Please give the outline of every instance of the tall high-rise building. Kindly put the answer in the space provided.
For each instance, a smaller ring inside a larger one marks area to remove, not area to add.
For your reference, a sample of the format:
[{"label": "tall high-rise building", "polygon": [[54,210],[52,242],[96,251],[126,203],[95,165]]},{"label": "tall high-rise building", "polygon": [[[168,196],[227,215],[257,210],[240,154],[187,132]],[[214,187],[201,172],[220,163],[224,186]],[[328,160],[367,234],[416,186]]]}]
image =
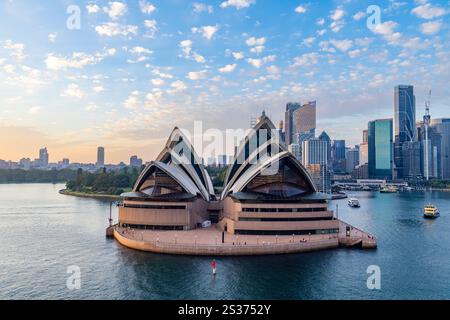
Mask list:
[{"label": "tall high-rise building", "polygon": [[96,165],[99,166],[104,166],[105,164],[105,151],[104,147],[98,147],[97,152],[97,160]]},{"label": "tall high-rise building", "polygon": [[339,160],[343,160],[345,159],[346,147],[346,141],[344,140],[334,140],[333,145],[333,159],[339,161]]},{"label": "tall high-rise building", "polygon": [[324,141],[327,143],[327,154],[328,164],[331,168],[332,162],[332,158],[331,154],[332,150],[332,144],[331,139],[328,134],[324,131],[318,136],[319,140]]},{"label": "tall high-rise building", "polygon": [[302,142],[302,162],[310,174],[320,192],[331,193],[331,177],[332,175],[328,165],[329,161],[328,157],[329,151],[329,142],[323,139],[313,138]]},{"label": "tall high-rise building", "polygon": [[421,145],[419,141],[412,141],[410,142],[404,142],[402,146],[403,170],[403,178],[407,180],[418,180],[422,178],[421,161]]},{"label": "tall high-rise building", "polygon": [[359,148],[351,148],[353,149],[348,149],[346,152],[346,172],[351,174],[356,167],[360,164],[359,157]]},{"label": "tall high-rise building", "polygon": [[333,142],[331,155],[332,153],[332,163],[334,171],[342,173],[346,171],[345,163],[346,147],[346,141],[344,140],[334,140]]},{"label": "tall high-rise building", "polygon": [[416,103],[414,93],[414,87],[411,85],[400,85],[395,87],[394,112],[394,125],[395,131],[394,148],[394,152],[395,174],[396,178],[403,178],[403,151],[403,143],[408,142],[416,141]]},{"label": "tall high-rise building", "polygon": [[301,104],[299,103],[290,102],[286,104],[285,119],[284,125],[285,127],[285,141],[287,145],[294,143],[294,131],[293,114],[297,109],[301,108]]},{"label": "tall high-rise building", "polygon": [[133,167],[139,168],[142,167],[143,163],[143,160],[139,158],[137,157],[139,156],[132,156],[130,159],[130,166]]},{"label": "tall high-rise building", "polygon": [[299,144],[292,144],[288,146],[289,153],[290,152],[291,152],[297,160],[302,161],[301,158],[301,152]]},{"label": "tall high-rise building", "polygon": [[392,119],[382,119],[369,122],[368,127],[369,153],[369,174],[370,178],[391,180],[393,177],[393,123]]},{"label": "tall high-rise building", "polygon": [[310,164],[306,166],[305,166],[307,170],[312,178],[319,192],[330,194],[332,193],[331,180],[332,182],[332,173],[329,169],[327,165],[323,164]]},{"label": "tall high-rise building", "polygon": [[321,164],[328,165],[328,159],[327,157],[328,153],[327,146],[328,148],[327,142],[316,138],[308,140],[302,142],[302,162],[305,166],[312,164]]},{"label": "tall high-rise building", "polygon": [[360,143],[359,150],[359,162],[362,166],[363,165],[368,163],[368,130],[364,130],[363,133],[363,141],[361,145]]},{"label": "tall high-rise building", "polygon": [[280,121],[278,126],[278,130],[280,142],[285,143],[286,143],[284,127],[284,122],[282,121]]},{"label": "tall high-rise building", "polygon": [[49,156],[47,148],[43,148],[39,150],[39,166],[42,167],[47,167],[49,163]]},{"label": "tall high-rise building", "polygon": [[417,130],[418,138],[421,150],[421,172],[423,177],[434,178],[442,178],[442,166],[441,162],[442,158],[442,137],[435,126],[430,126],[428,129],[428,134],[426,133],[425,122],[419,122]]},{"label": "tall high-rise building", "polygon": [[296,109],[293,113],[293,123],[294,137],[297,135],[310,132],[315,136],[316,124],[316,101],[312,101],[308,103],[301,106],[301,108]]},{"label": "tall high-rise building", "polygon": [[285,118],[284,127],[285,125],[285,139],[287,145],[298,142],[298,135],[306,133],[311,132],[315,135],[316,123],[316,101],[311,101],[306,104],[302,105],[299,103],[288,103],[286,107]]},{"label": "tall high-rise building", "polygon": [[431,119],[431,127],[438,132],[441,136],[441,160],[440,158],[441,166],[441,173],[442,179],[450,180],[450,118],[445,118],[441,119]]}]

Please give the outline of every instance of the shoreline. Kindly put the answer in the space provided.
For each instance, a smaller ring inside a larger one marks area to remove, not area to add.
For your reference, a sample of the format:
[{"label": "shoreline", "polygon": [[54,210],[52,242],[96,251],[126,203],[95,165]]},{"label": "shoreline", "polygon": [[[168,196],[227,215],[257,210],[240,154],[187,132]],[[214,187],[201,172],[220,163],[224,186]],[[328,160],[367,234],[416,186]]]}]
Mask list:
[{"label": "shoreline", "polygon": [[83,198],[89,198],[103,200],[121,200],[121,196],[103,194],[85,193],[81,192],[71,191],[67,189],[61,189],[63,190],[59,190],[59,194],[65,195],[67,196],[71,196]]}]

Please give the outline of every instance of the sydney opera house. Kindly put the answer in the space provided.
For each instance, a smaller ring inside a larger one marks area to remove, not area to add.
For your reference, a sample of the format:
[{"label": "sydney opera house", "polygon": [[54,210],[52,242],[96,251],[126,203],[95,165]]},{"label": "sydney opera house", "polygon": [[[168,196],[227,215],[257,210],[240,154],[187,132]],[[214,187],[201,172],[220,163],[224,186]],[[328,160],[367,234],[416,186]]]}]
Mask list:
[{"label": "sydney opera house", "polygon": [[182,132],[176,128],[171,135],[164,149],[156,159],[147,166],[138,179],[132,192],[124,194],[123,206],[119,210],[119,226],[136,229],[165,230],[189,230],[197,228],[205,221],[211,221],[224,231],[233,234],[264,235],[323,234],[337,233],[339,228],[337,219],[333,219],[333,212],[327,209],[328,195],[318,193],[310,176],[302,165],[273,134],[277,133],[273,124],[267,117],[263,117],[237,149],[233,162],[228,169],[222,194],[216,196],[211,180],[200,158]]}]

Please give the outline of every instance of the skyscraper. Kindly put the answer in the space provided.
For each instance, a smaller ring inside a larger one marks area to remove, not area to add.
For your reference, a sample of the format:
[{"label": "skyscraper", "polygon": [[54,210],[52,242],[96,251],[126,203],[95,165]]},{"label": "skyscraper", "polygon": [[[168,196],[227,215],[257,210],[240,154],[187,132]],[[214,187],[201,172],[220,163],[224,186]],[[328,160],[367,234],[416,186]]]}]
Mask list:
[{"label": "skyscraper", "polygon": [[291,152],[297,160],[301,161],[301,155],[300,146],[297,144],[292,144],[288,146],[289,153],[290,152]]},{"label": "skyscraper", "polygon": [[368,130],[364,130],[363,133],[363,141],[361,145],[360,143],[359,154],[359,162],[362,166],[363,165],[368,163]]},{"label": "skyscraper", "polygon": [[327,154],[328,164],[330,167],[332,163],[331,159],[332,161],[331,150],[332,152],[331,143],[331,139],[328,134],[324,131],[319,135],[319,140],[324,141],[327,143]]},{"label": "skyscraper", "polygon": [[351,148],[353,149],[348,149],[346,152],[346,172],[351,174],[356,167],[360,164],[359,157],[359,148]]},{"label": "skyscraper", "polygon": [[391,180],[393,176],[393,123],[392,119],[382,119],[369,122],[368,128],[369,156],[369,177],[375,179],[384,179]]},{"label": "skyscraper", "polygon": [[327,142],[316,138],[308,140],[302,142],[302,163],[306,166],[310,164],[321,164],[328,165],[328,159],[327,157],[328,153],[327,146]]},{"label": "skyscraper", "polygon": [[286,144],[288,145],[299,142],[298,136],[302,134],[312,132],[315,136],[316,122],[316,101],[312,101],[308,103],[303,105],[299,103],[288,103],[286,107],[285,118],[285,130],[286,138],[285,136]]},{"label": "skyscraper", "polygon": [[308,140],[302,142],[302,162],[307,169],[314,181],[319,191],[326,193],[331,193],[331,173],[328,164],[328,156],[329,152],[328,147],[329,145],[327,141],[316,138]]},{"label": "skyscraper", "polygon": [[346,147],[346,143],[345,140],[335,140],[334,139],[332,148],[333,168],[335,172],[342,172],[346,171],[345,164]]},{"label": "skyscraper", "polygon": [[104,147],[98,147],[97,152],[97,160],[96,165],[99,166],[104,166],[105,164],[105,151]]},{"label": "skyscraper", "polygon": [[442,179],[450,180],[450,118],[446,118],[442,119],[431,119],[431,127],[435,129],[441,136],[441,158],[440,160],[441,164],[441,173]]},{"label": "skyscraper", "polygon": [[49,162],[49,155],[47,149],[48,148],[43,148],[39,150],[39,166],[44,168],[48,166]]},{"label": "skyscraper", "polygon": [[137,157],[139,156],[132,156],[130,159],[130,166],[133,167],[139,168],[142,167],[143,163],[143,160],[139,158]]},{"label": "skyscraper", "polygon": [[316,101],[312,101],[296,109],[293,113],[293,123],[294,137],[304,133],[312,132],[315,137],[316,121]]},{"label": "skyscraper", "polygon": [[442,169],[441,165],[442,153],[442,137],[435,126],[430,126],[428,129],[428,134],[426,133],[425,122],[420,122],[418,126],[418,134],[420,149],[421,168],[422,174],[424,178],[442,178]]},{"label": "skyscraper", "polygon": [[395,173],[396,178],[403,178],[403,154],[402,150],[403,143],[408,142],[416,141],[416,105],[414,93],[414,87],[411,85],[400,85],[395,87],[394,116],[395,137],[394,144],[394,151]]},{"label": "skyscraper", "polygon": [[294,143],[294,133],[293,116],[293,112],[302,107],[300,103],[296,103],[290,102],[291,103],[287,103],[286,107],[285,116],[285,124],[284,122],[285,128],[285,141],[287,145]]}]

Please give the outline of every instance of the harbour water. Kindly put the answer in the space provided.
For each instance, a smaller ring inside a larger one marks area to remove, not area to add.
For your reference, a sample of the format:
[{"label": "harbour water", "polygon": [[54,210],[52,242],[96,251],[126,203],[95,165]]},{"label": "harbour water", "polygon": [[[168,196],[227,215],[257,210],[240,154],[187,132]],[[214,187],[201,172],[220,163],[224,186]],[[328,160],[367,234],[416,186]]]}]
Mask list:
[{"label": "harbour water", "polygon": [[[360,199],[361,209],[347,207],[347,199],[329,203],[332,210],[339,204],[339,218],[378,237],[378,249],[373,251],[353,249],[340,249],[310,253],[277,256],[217,258],[217,276],[213,278],[210,265],[212,258],[159,255],[131,250],[123,247],[113,240],[105,238],[105,229],[108,223],[109,202],[66,196],[57,193],[64,185],[40,184],[0,185],[0,299],[450,299],[450,193],[441,192],[388,194],[356,192],[349,195]],[[380,266],[381,273],[381,290],[369,290],[366,285],[367,268],[372,265]],[[81,269],[81,289],[68,290],[66,283],[69,276],[67,268],[75,265]],[[431,202],[440,208],[441,216],[435,220],[422,219],[422,207]]]}]

